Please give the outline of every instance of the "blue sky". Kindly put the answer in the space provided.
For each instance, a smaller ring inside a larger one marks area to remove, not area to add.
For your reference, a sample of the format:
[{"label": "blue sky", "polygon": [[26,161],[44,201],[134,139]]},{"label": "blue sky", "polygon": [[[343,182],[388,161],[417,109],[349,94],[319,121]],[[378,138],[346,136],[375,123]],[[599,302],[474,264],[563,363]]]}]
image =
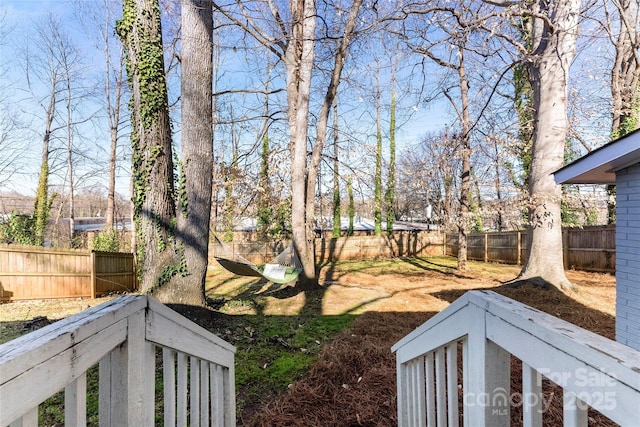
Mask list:
[{"label": "blue sky", "polygon": [[[64,24],[64,29],[83,52],[83,60],[88,63],[102,63],[101,52],[96,50],[79,23],[77,9],[78,5],[92,7],[104,7],[103,0],[0,0],[0,16],[4,15],[6,26],[9,32],[1,47],[1,59],[3,70],[8,70],[3,76],[4,81],[2,86],[4,93],[17,101],[6,108],[10,108],[19,105],[21,110],[27,109],[33,111],[38,109],[25,91],[24,75],[16,60],[19,54],[14,49],[14,44],[25,38],[32,24],[42,20],[50,13],[56,15]],[[25,194],[33,194],[37,182],[41,145],[41,121],[37,114],[26,119],[33,130],[22,136],[26,150],[20,158],[21,166],[17,172],[0,184],[0,190],[15,190]],[[446,106],[426,108],[419,105],[415,106],[411,123],[397,130],[398,147],[411,144],[425,133],[442,129],[449,119]],[[119,181],[118,190],[122,195],[128,195],[129,189],[128,174],[124,171]],[[103,177],[93,177],[97,185],[105,186]],[[64,176],[52,179],[54,185],[64,181]],[[89,137],[96,139],[104,138],[104,134]],[[103,153],[95,153],[96,157],[106,155]]]}]

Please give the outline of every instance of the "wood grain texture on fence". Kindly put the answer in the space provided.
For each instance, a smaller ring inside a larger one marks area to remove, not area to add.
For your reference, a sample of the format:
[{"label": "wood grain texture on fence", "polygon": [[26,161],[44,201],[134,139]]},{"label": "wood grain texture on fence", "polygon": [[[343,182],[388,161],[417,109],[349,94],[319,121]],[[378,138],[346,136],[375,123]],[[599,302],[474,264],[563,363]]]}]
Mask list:
[{"label": "wood grain texture on fence", "polygon": [[323,239],[315,239],[316,262],[332,262],[348,260],[364,260],[426,255],[442,255],[442,234],[430,232],[418,232],[416,233],[395,233],[390,236],[386,235],[380,236],[358,236]]},{"label": "wood grain texture on fence", "polygon": [[[435,232],[401,232],[388,236],[355,236],[335,238],[319,238],[315,240],[316,263],[350,260],[378,259],[408,256],[431,255],[443,255],[443,234]],[[256,264],[263,264],[270,261],[289,245],[290,241],[274,242],[239,241],[226,244],[232,249],[234,255],[239,255]],[[210,264],[215,264],[215,244],[209,248]]]},{"label": "wood grain texture on fence", "polygon": [[[615,226],[596,226],[580,228],[563,228],[563,255],[565,268],[587,271],[604,272],[615,272]],[[523,231],[510,231],[506,232],[472,233],[468,235],[468,259],[490,262],[499,262],[509,264],[522,264],[526,258],[526,239],[527,233]],[[445,254],[456,257],[458,253],[458,234],[447,234],[445,238]]]},{"label": "wood grain texture on fence", "polygon": [[62,250],[38,247],[9,245],[0,247],[0,301],[33,299],[81,297],[96,297],[112,292],[123,292],[135,289],[135,274],[132,254],[124,254],[97,252],[82,250]]}]

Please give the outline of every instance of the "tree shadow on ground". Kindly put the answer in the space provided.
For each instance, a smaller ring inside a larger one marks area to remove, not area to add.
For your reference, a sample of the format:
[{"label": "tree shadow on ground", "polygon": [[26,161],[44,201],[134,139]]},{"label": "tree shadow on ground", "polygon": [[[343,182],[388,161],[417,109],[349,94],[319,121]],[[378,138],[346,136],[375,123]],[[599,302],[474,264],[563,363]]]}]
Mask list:
[{"label": "tree shadow on ground", "polygon": [[404,257],[399,259],[406,263],[411,265],[422,270],[446,275],[462,279],[472,279],[472,276],[465,275],[460,272],[451,266],[434,262],[426,258],[422,257],[408,258]]}]

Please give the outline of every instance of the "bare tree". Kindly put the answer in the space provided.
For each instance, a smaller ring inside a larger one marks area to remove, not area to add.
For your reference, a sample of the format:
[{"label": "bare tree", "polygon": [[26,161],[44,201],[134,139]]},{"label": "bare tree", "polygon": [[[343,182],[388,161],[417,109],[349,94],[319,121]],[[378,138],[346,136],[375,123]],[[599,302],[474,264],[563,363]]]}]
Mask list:
[{"label": "bare tree", "polygon": [[[0,64],[0,91],[5,95],[0,98],[0,181],[5,183],[9,182],[14,174],[20,170],[26,148],[24,144],[20,144],[17,136],[17,132],[19,127],[19,121],[16,113],[8,94],[14,91],[13,85],[9,78],[9,71],[8,62],[2,61]],[[8,47],[7,39],[14,28],[7,23],[6,11],[0,11],[0,49],[6,50]]]},{"label": "bare tree", "polygon": [[333,221],[332,237],[337,238],[341,236],[341,208],[340,175],[339,146],[339,120],[338,111],[339,113],[338,97],[334,98],[333,113],[333,201],[332,205]]},{"label": "bare tree", "polygon": [[374,206],[373,210],[374,220],[374,234],[380,237],[382,230],[382,182],[383,146],[382,142],[383,138],[382,131],[382,110],[381,101],[382,95],[381,91],[380,76],[381,72],[380,67],[380,61],[376,57],[375,104],[376,117],[375,120],[375,137],[376,141],[375,158],[374,187]]},{"label": "bare tree", "polygon": [[66,126],[69,133],[71,124],[69,117],[65,120],[60,113],[60,104],[67,98],[67,113],[70,114],[70,79],[69,72],[77,59],[68,58],[69,41],[59,22],[54,15],[49,15],[42,21],[34,24],[33,37],[26,38],[21,49],[22,55],[20,59],[23,69],[26,82],[26,89],[42,111],[43,132],[42,137],[42,150],[34,210],[34,244],[43,244],[52,202],[57,193],[50,194],[51,155],[54,150],[53,143],[54,133],[57,133]]},{"label": "bare tree", "polygon": [[637,129],[640,125],[640,2],[636,0],[612,0],[617,12],[619,31],[617,37],[613,34],[611,22],[605,26],[615,50],[615,58],[611,74],[611,87],[613,112],[612,131],[612,137],[617,138]]},{"label": "bare tree", "polygon": [[[619,28],[617,38],[614,34],[611,20],[606,1],[604,2],[607,21],[601,26],[606,30],[615,50],[615,58],[611,73],[612,117],[611,135],[613,139],[623,136],[640,127],[640,31],[638,27],[640,23],[640,2],[636,0],[612,0],[618,15],[618,24]],[[608,185],[607,190],[609,195],[608,204],[608,223],[615,223],[615,185]]]},{"label": "bare tree", "polygon": [[[465,58],[467,54],[467,45],[474,31],[483,23],[483,19],[476,16],[477,12],[467,5],[458,8],[437,7],[432,11],[420,12],[428,19],[436,23],[439,29],[446,37],[435,42],[428,39],[408,40],[414,51],[429,58],[439,66],[454,72],[457,78],[455,85],[459,96],[452,95],[447,87],[443,87],[443,93],[454,108],[460,125],[460,134],[456,136],[459,141],[456,145],[459,149],[462,161],[458,226],[458,269],[464,272],[467,268],[467,236],[470,228],[471,156],[471,135],[472,125],[470,115],[469,88],[469,80]],[[449,46],[449,52],[440,53],[439,49],[443,43]]]},{"label": "bare tree", "polygon": [[[113,47],[113,25],[115,18],[114,7],[116,3],[112,0],[104,0],[104,9],[100,9],[97,14],[103,13],[101,17],[96,15],[91,20],[94,27],[99,28],[99,38],[98,45],[100,49],[104,49],[104,100],[107,116],[109,130],[108,173],[107,198],[107,206],[105,214],[105,231],[111,231],[115,220],[115,194],[117,167],[118,148],[123,126],[122,125],[123,118],[121,113],[125,96],[125,58],[122,44]],[[89,12],[83,9],[83,14]]]}]

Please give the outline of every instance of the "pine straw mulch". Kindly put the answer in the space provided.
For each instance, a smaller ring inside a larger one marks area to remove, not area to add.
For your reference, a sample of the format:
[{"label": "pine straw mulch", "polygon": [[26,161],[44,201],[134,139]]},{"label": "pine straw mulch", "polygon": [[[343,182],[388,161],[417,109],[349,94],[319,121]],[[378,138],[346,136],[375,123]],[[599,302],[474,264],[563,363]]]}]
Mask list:
[{"label": "pine straw mulch", "polygon": [[[293,384],[285,394],[264,405],[245,426],[397,426],[395,358],[389,348],[398,340],[432,316],[436,312],[366,312],[354,321],[350,328],[338,336],[324,348],[308,375]],[[522,286],[516,289],[499,286],[490,288],[497,292],[611,339],[615,336],[615,318],[611,315],[592,308],[561,292],[532,286]],[[550,406],[543,416],[544,426],[562,425],[562,390],[545,380],[543,384],[544,399],[551,399]],[[521,361],[512,358],[512,394],[517,394],[521,389]],[[601,415],[589,410],[589,426],[612,426],[617,425]],[[434,296],[450,303],[463,294],[466,290],[438,291]],[[515,405],[511,412],[511,426],[522,426],[522,407]],[[598,287],[597,278],[592,285]],[[586,300],[582,294],[580,300]]]}]

